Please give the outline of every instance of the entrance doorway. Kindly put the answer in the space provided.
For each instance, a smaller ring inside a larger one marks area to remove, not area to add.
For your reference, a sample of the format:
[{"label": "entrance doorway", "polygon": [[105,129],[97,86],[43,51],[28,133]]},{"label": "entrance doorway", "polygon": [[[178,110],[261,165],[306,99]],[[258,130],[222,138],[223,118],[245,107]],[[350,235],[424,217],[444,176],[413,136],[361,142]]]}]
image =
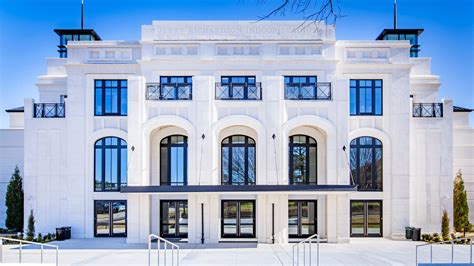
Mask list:
[{"label": "entrance doorway", "polygon": [[188,204],[187,200],[162,200],[160,203],[160,236],[167,238],[188,238]]},{"label": "entrance doorway", "polygon": [[378,200],[353,200],[350,202],[351,206],[351,226],[350,228],[352,237],[380,237],[383,235],[382,226],[383,215],[382,212],[382,201]]}]

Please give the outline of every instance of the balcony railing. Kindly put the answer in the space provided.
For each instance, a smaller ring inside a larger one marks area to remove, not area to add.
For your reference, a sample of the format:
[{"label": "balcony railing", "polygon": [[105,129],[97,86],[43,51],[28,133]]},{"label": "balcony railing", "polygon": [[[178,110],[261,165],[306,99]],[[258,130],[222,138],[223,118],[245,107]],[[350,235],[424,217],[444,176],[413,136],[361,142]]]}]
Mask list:
[{"label": "balcony railing", "polygon": [[34,106],[34,118],[64,118],[65,116],[65,104],[63,103],[35,103]]},{"label": "balcony railing", "polygon": [[217,83],[215,85],[215,96],[216,100],[262,100],[262,89],[261,84],[262,83],[258,82],[254,84],[242,83],[225,83],[227,84]]},{"label": "balcony railing", "polygon": [[146,91],[146,99],[149,100],[192,100],[192,84],[190,83],[148,83]]},{"label": "balcony railing", "polygon": [[443,104],[441,103],[414,103],[413,106],[413,117],[443,117]]},{"label": "balcony railing", "polygon": [[300,83],[285,83],[285,99],[288,100],[332,100],[331,82],[318,82],[316,83],[310,83],[306,84]]}]

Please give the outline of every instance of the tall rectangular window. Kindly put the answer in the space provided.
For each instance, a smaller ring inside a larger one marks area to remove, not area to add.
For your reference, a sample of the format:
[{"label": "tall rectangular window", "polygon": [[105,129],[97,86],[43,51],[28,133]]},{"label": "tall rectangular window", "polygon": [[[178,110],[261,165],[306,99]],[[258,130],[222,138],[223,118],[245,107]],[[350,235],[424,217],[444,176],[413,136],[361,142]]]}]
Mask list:
[{"label": "tall rectangular window", "polygon": [[382,80],[377,79],[375,80],[350,80],[350,115],[382,115],[383,111],[382,84]]},{"label": "tall rectangular window", "polygon": [[127,116],[127,80],[95,80],[95,116]]}]

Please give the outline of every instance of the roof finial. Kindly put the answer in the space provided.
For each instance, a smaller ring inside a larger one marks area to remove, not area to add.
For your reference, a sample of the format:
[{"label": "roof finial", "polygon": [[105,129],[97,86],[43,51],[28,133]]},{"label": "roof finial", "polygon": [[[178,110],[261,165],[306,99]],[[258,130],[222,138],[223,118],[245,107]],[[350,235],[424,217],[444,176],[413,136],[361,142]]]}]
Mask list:
[{"label": "roof finial", "polygon": [[397,5],[396,0],[394,0],[394,29],[397,29]]},{"label": "roof finial", "polygon": [[83,31],[84,27],[84,0],[80,1],[82,2],[81,7],[81,28]]}]

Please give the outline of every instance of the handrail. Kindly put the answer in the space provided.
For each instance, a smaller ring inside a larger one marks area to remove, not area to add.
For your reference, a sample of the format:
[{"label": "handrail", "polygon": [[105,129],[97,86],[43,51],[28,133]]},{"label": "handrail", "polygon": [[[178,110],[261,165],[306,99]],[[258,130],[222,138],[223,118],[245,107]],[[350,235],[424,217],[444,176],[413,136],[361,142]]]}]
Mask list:
[{"label": "handrail", "polygon": [[[225,83],[215,82],[215,99],[218,100],[262,100],[262,89],[261,82],[249,83]],[[240,89],[240,94],[239,91],[239,87]]]},{"label": "handrail", "polygon": [[332,93],[331,82],[318,82],[314,83],[285,83],[284,88],[284,99],[287,100],[332,100]]},{"label": "handrail", "polygon": [[192,83],[146,83],[146,92],[145,99],[148,100],[192,100]]},{"label": "handrail", "polygon": [[40,243],[38,243],[30,241],[23,240],[10,238],[4,237],[0,237],[0,263],[4,262],[3,261],[3,241],[5,240],[14,242],[18,242],[20,243],[19,254],[19,263],[23,262],[22,261],[22,253],[23,243],[28,244],[41,246],[40,257],[40,263],[43,264],[43,253],[44,247],[48,247],[55,248],[56,250],[56,265],[58,265],[59,246],[55,245]]},{"label": "handrail", "polygon": [[429,118],[429,117],[438,118],[443,117],[443,103],[413,103],[413,112],[412,116],[414,117]]},{"label": "handrail", "polygon": [[456,239],[448,240],[432,243],[427,243],[421,244],[416,246],[416,259],[415,257],[416,264],[414,265],[418,265],[418,248],[421,247],[426,246],[430,246],[430,262],[432,265],[433,261],[433,251],[432,246],[436,244],[451,243],[451,264],[455,263],[454,262],[454,243],[461,240],[468,240],[469,238],[470,252],[470,262],[472,265],[473,259],[473,253],[472,244],[474,237],[463,237],[465,238],[460,238]]},{"label": "handrail", "polygon": [[[313,235],[297,243],[292,246],[292,265],[295,266],[299,266],[299,255],[300,253],[299,248],[301,244],[303,247],[303,266],[307,265],[306,264],[306,251],[305,244],[309,243],[309,265],[312,265],[312,255],[311,251],[312,241],[315,237],[316,238],[317,248],[317,261],[316,265],[319,265],[319,249],[320,239],[318,234],[313,234]],[[295,247],[296,249],[296,265],[295,262]]]},{"label": "handrail", "polygon": [[179,266],[179,245],[178,245],[167,240],[159,236],[154,234],[150,234],[148,238],[148,265],[150,266],[151,264],[151,243],[153,239],[157,239],[157,265],[159,266],[160,264],[160,242],[164,242],[164,259],[163,261],[165,266],[167,265],[166,258],[167,260],[167,245],[171,245],[171,265],[173,266],[174,264],[174,250],[176,249],[177,252],[176,257],[176,265]]},{"label": "handrail", "polygon": [[33,117],[36,118],[64,118],[65,116],[65,103],[34,103],[33,107],[34,107]]}]

